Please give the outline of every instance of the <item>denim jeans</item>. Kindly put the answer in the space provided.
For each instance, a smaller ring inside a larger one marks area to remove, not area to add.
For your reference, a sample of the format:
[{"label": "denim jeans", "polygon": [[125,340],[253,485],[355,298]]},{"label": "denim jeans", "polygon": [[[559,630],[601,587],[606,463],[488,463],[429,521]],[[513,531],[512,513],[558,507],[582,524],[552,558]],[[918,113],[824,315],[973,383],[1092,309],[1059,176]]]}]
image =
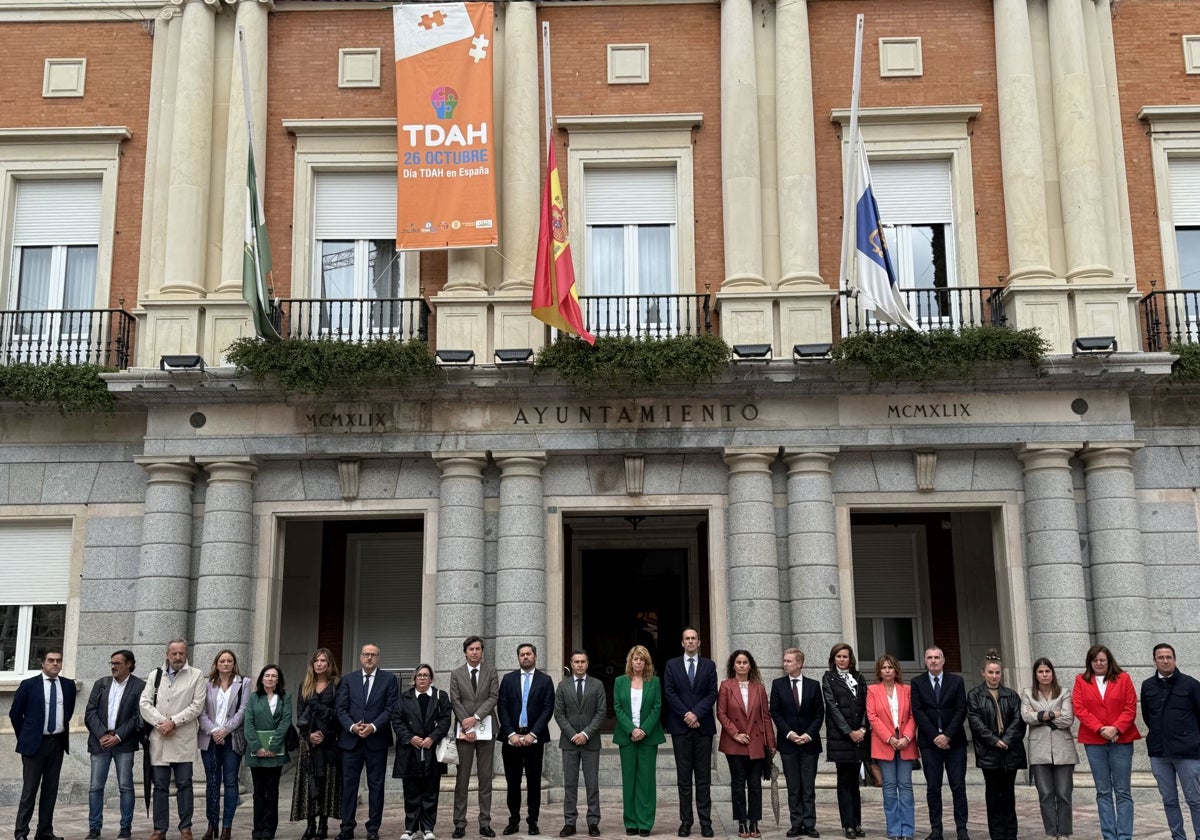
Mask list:
[{"label": "denim jeans", "polygon": [[1132,743],[1102,745],[1084,745],[1095,784],[1102,840],[1132,840],[1134,808],[1131,790],[1131,780],[1133,749]]},{"label": "denim jeans", "polygon": [[1151,768],[1157,782],[1171,834],[1172,840],[1188,840],[1179,803],[1178,787],[1182,787],[1185,800],[1190,811],[1194,835],[1200,839],[1200,760],[1164,757],[1150,757]]},{"label": "denim jeans", "polygon": [[105,789],[111,764],[115,764],[120,806],[120,829],[127,830],[131,828],[135,804],[135,794],[133,776],[134,752],[111,753],[107,750],[90,756],[89,814],[88,819],[89,829],[101,830],[103,823],[103,810]]},{"label": "denim jeans", "polygon": [[915,810],[912,782],[912,760],[897,758],[892,760],[876,760],[881,771],[883,786],[883,798],[887,835],[891,837],[900,837],[909,838],[914,836]]},{"label": "denim jeans", "polygon": [[[209,748],[201,752],[206,779],[206,817],[210,828],[231,828],[238,803],[238,780],[241,758],[232,748],[232,739],[227,738],[225,744],[221,745],[211,741]],[[224,785],[223,814],[222,809],[221,788]]]}]

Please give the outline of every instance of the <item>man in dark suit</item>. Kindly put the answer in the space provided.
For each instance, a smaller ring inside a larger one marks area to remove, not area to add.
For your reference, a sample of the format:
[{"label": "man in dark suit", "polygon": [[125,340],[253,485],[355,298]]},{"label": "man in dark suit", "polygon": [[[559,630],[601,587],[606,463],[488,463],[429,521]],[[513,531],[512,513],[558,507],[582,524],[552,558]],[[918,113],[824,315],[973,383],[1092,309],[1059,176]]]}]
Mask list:
[{"label": "man in dark suit", "polygon": [[699,655],[700,638],[697,630],[689,627],[684,629],[682,637],[683,656],[667,661],[664,673],[664,687],[667,731],[671,734],[677,775],[680,815],[680,824],[677,834],[681,837],[689,837],[693,820],[692,807],[694,779],[696,810],[703,838],[714,837],[711,818],[711,767],[712,741],[716,731],[714,709],[718,693],[716,666],[712,661]]},{"label": "man in dark suit", "polygon": [[587,800],[587,823],[589,836],[596,837],[600,835],[599,761],[601,744],[600,729],[606,717],[606,691],[598,679],[588,679],[589,658],[584,650],[574,650],[570,656],[571,676],[561,680],[555,694],[554,717],[560,729],[560,746],[562,753],[564,789],[564,826],[560,833],[560,837],[569,837],[576,833],[579,770],[582,763]]},{"label": "man in dark suit", "polygon": [[384,786],[388,752],[393,740],[390,718],[398,699],[398,682],[394,674],[378,669],[380,650],[375,644],[364,644],[360,652],[361,669],[346,675],[339,686],[336,701],[336,712],[342,728],[338,743],[342,753],[343,788],[342,819],[338,840],[351,840],[355,831],[358,789],[364,765],[366,769],[368,792],[368,817],[366,824],[368,840],[378,840],[382,819]]},{"label": "man in dark suit", "polygon": [[493,714],[499,698],[499,676],[496,668],[483,660],[484,642],[479,636],[470,636],[463,643],[465,663],[451,672],[449,695],[458,723],[456,732],[459,761],[457,768],[453,812],[454,828],[451,838],[463,838],[466,832],[468,795],[473,760],[477,762],[479,817],[479,834],[486,838],[496,837],[491,825],[491,807],[494,771],[494,746],[496,737],[496,722]]},{"label": "man in dark suit", "polygon": [[502,759],[506,778],[509,819],[503,833],[510,836],[520,830],[521,780],[524,775],[527,788],[528,810],[528,834],[539,835],[538,818],[540,814],[542,768],[545,746],[549,739],[548,724],[554,710],[554,687],[550,677],[536,669],[537,649],[532,643],[522,643],[517,650],[519,670],[506,674],[500,685],[498,712],[502,744]]},{"label": "man in dark suit", "polygon": [[968,810],[965,782],[967,762],[967,742],[964,730],[966,711],[966,694],[963,679],[944,670],[945,660],[943,650],[933,645],[925,651],[926,673],[911,680],[911,700],[913,716],[917,726],[918,742],[927,788],[927,799],[931,829],[927,840],[943,840],[942,807],[942,782],[944,769],[953,797],[953,810],[958,840],[970,840],[967,828]]},{"label": "man in dark suit", "polygon": [[790,822],[787,837],[820,837],[816,828],[815,799],[815,786],[818,761],[821,751],[820,729],[824,718],[824,706],[820,683],[801,675],[806,655],[797,648],[788,648],[783,655],[784,676],[773,680],[770,700],[771,714],[777,729],[776,742],[781,758],[787,785]]},{"label": "man in dark suit", "polygon": [[52,646],[44,654],[40,673],[21,682],[13,698],[9,713],[16,739],[16,752],[22,756],[23,781],[14,831],[15,840],[26,840],[36,800],[38,808],[38,820],[34,836],[36,840],[62,840],[53,833],[53,819],[64,755],[69,751],[68,724],[75,710],[76,686],[70,678],[60,678],[63,662],[62,650]]},{"label": "man in dark suit", "polygon": [[104,794],[110,768],[115,763],[120,806],[119,840],[127,840],[131,835],[131,826],[135,804],[133,769],[134,755],[139,749],[142,731],[142,721],[138,703],[145,686],[144,681],[132,675],[135,665],[135,657],[132,651],[121,649],[110,655],[111,676],[102,678],[94,684],[85,709],[85,723],[89,733],[87,745],[91,767],[89,793],[88,840],[99,840],[102,831]]}]

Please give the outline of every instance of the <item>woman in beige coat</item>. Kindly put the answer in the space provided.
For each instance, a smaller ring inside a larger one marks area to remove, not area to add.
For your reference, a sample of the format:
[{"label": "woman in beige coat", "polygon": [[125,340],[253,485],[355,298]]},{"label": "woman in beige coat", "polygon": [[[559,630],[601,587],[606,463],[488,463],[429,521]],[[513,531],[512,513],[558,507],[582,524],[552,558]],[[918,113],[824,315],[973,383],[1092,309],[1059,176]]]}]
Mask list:
[{"label": "woman in beige coat", "polygon": [[1078,760],[1075,743],[1071,733],[1074,717],[1070,690],[1059,686],[1052,662],[1043,657],[1033,663],[1034,685],[1022,691],[1022,717],[1028,726],[1027,747],[1029,765],[1039,796],[1039,802],[1046,835],[1051,838],[1068,838],[1072,832],[1073,773]]}]

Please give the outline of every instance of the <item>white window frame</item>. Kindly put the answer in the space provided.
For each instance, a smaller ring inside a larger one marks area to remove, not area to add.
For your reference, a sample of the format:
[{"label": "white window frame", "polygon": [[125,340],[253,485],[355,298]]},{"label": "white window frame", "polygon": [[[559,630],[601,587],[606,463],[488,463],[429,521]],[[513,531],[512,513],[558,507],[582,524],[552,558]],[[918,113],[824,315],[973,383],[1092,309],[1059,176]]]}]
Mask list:
[{"label": "white window frame", "polygon": [[1200,157],[1200,106],[1145,106],[1138,112],[1138,117],[1149,124],[1153,178],[1163,263],[1162,268],[1163,288],[1171,290],[1182,289],[1179,260],[1176,245],[1176,227],[1170,185],[1170,164],[1173,159]]}]

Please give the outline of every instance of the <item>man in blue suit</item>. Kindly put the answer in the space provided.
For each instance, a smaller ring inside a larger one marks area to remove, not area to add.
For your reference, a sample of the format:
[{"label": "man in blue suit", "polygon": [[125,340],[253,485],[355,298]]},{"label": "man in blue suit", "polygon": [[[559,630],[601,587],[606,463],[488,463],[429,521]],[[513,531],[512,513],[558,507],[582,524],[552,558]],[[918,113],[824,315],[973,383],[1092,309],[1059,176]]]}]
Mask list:
[{"label": "man in blue suit", "polygon": [[379,840],[388,752],[393,740],[390,718],[399,698],[398,682],[394,674],[378,669],[380,650],[377,646],[369,643],[362,646],[360,653],[360,669],[344,676],[339,686],[336,701],[336,711],[341,727],[338,744],[342,752],[343,790],[342,819],[338,840],[351,840],[355,831],[358,788],[365,765],[367,778],[368,798],[367,840]]},{"label": "man in blue suit", "polygon": [[521,643],[517,650],[519,670],[508,673],[501,681],[497,708],[502,742],[502,758],[506,779],[509,820],[502,834],[511,835],[519,831],[522,775],[526,782],[528,806],[528,835],[539,835],[538,819],[540,814],[542,770],[545,746],[550,737],[548,725],[554,710],[554,686],[550,677],[536,669],[537,649],[532,643]]},{"label": "man in blue suit", "polygon": [[23,780],[14,832],[15,840],[26,840],[36,799],[38,807],[38,818],[35,834],[36,840],[61,840],[53,832],[53,817],[64,755],[69,751],[68,723],[74,712],[76,689],[73,679],[60,678],[63,662],[62,650],[52,646],[45,652],[40,673],[22,682],[15,693],[9,713],[16,739],[16,752],[22,756]]},{"label": "man in blue suit", "polygon": [[682,638],[683,656],[667,661],[664,674],[664,688],[667,731],[671,734],[677,774],[680,815],[679,837],[689,837],[693,821],[692,807],[694,778],[696,809],[703,838],[714,837],[711,818],[711,768],[712,740],[716,732],[714,708],[718,693],[717,672],[713,661],[699,655],[700,639],[697,629],[684,628]]},{"label": "man in blue suit", "polygon": [[953,798],[953,812],[958,840],[969,840],[967,825],[968,811],[965,782],[967,763],[967,741],[964,729],[967,705],[964,681],[958,675],[944,671],[946,657],[939,647],[933,646],[924,651],[927,673],[914,677],[910,682],[912,712],[917,728],[918,743],[927,787],[927,800],[931,829],[927,840],[943,840],[942,803],[943,770],[947,777]]},{"label": "man in blue suit", "polygon": [[787,837],[806,836],[816,838],[815,786],[818,761],[821,751],[820,729],[824,719],[824,705],[820,683],[801,675],[806,655],[797,648],[789,648],[783,654],[784,675],[773,681],[770,699],[771,714],[777,730],[776,742],[781,758],[787,785],[790,822]]}]

